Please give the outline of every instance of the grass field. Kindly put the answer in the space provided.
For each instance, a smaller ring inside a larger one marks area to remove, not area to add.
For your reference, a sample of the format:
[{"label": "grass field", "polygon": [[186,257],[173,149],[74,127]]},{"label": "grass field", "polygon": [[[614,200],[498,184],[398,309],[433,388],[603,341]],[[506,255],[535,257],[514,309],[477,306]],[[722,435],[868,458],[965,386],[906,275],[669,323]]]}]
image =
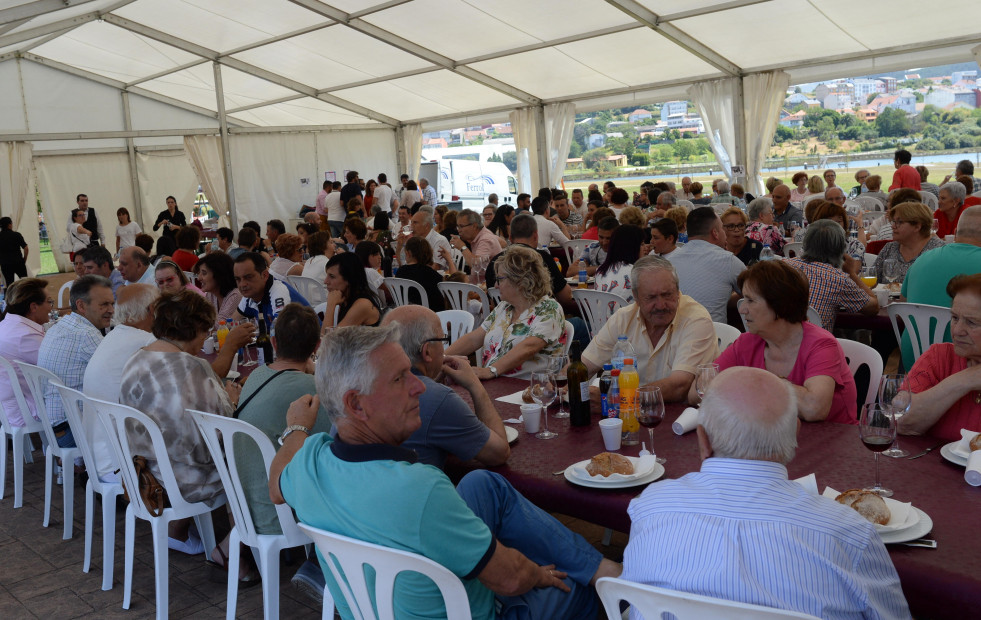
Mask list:
[{"label": "grass field", "polygon": [[42,241],[40,247],[40,255],[41,267],[39,275],[46,275],[59,272],[49,242],[45,241]]}]

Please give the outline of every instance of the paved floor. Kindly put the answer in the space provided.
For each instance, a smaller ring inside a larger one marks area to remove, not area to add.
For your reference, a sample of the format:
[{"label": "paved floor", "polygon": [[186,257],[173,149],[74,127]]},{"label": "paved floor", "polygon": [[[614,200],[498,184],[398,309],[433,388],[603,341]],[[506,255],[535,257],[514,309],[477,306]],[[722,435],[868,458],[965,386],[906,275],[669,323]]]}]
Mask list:
[{"label": "paved floor", "polygon": [[[124,618],[132,620],[155,617],[155,598],[153,556],[149,524],[137,520],[132,602],[129,610],[122,609],[123,553],[123,510],[117,513],[113,590],[102,591],[102,547],[101,505],[96,504],[92,564],[90,573],[82,573],[84,545],[84,489],[75,486],[74,535],[71,540],[62,540],[63,512],[61,487],[54,488],[49,528],[42,527],[43,510],[44,464],[41,450],[34,451],[34,463],[25,465],[24,506],[13,509],[13,480],[11,456],[8,449],[7,477],[4,496],[0,503],[0,619],[38,618]],[[170,551],[169,611],[172,618],[222,618],[226,612],[226,583],[214,581],[202,555],[193,557]],[[282,618],[320,618],[320,610],[308,604],[290,585],[290,579],[299,565],[303,550],[294,550],[289,559],[284,551],[281,568],[280,609]],[[626,536],[617,532],[610,547],[602,547],[599,542],[603,532],[602,528],[556,514],[560,520],[582,534],[608,557],[621,560]],[[239,591],[236,613],[240,618],[262,618],[262,587]],[[215,516],[217,535],[224,536],[218,511]]]}]

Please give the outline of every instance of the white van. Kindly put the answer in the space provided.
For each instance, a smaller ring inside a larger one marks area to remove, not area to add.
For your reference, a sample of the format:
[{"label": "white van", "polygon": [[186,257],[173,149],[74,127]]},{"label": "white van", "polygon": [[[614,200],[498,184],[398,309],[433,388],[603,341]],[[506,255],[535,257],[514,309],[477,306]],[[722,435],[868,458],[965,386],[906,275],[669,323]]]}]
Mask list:
[{"label": "white van", "polygon": [[438,178],[434,183],[440,203],[461,202],[463,208],[468,208],[480,212],[488,204],[487,197],[493,193],[497,193],[499,205],[509,204],[514,206],[517,201],[517,183],[515,177],[502,162],[479,162],[467,160],[443,159],[436,162],[422,164],[419,177],[434,181],[426,175],[438,165]]}]

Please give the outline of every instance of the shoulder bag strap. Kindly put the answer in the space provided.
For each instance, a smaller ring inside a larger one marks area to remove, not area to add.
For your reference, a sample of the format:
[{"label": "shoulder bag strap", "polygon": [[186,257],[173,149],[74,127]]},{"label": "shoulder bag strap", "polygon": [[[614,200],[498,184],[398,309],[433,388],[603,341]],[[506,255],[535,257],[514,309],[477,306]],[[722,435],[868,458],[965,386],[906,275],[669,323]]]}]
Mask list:
[{"label": "shoulder bag strap", "polygon": [[265,381],[243,402],[236,408],[231,417],[238,419],[241,412],[256,395],[268,384],[274,379],[285,372],[290,371],[296,371],[293,369],[285,369],[276,372]]}]

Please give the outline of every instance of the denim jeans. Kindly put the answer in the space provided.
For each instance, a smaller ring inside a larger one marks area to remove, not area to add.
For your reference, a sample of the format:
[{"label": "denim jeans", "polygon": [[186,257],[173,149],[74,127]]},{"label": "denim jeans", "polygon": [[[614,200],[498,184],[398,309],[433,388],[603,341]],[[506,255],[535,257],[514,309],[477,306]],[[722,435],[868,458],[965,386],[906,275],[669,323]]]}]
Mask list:
[{"label": "denim jeans", "polygon": [[56,440],[59,447],[63,448],[67,448],[76,447],[76,443],[71,429],[72,428],[68,427],[63,435],[56,437]]},{"label": "denim jeans", "polygon": [[567,573],[566,583],[572,592],[566,593],[556,588],[535,588],[520,596],[509,597],[496,595],[500,610],[499,617],[510,620],[543,618],[584,619],[595,620],[598,610],[598,598],[589,583],[603,556],[579,535],[572,532],[553,517],[530,502],[519,493],[499,474],[478,469],[466,475],[457,486],[457,491],[474,513],[483,520],[500,543],[517,550],[539,565],[555,564],[556,569]]}]

